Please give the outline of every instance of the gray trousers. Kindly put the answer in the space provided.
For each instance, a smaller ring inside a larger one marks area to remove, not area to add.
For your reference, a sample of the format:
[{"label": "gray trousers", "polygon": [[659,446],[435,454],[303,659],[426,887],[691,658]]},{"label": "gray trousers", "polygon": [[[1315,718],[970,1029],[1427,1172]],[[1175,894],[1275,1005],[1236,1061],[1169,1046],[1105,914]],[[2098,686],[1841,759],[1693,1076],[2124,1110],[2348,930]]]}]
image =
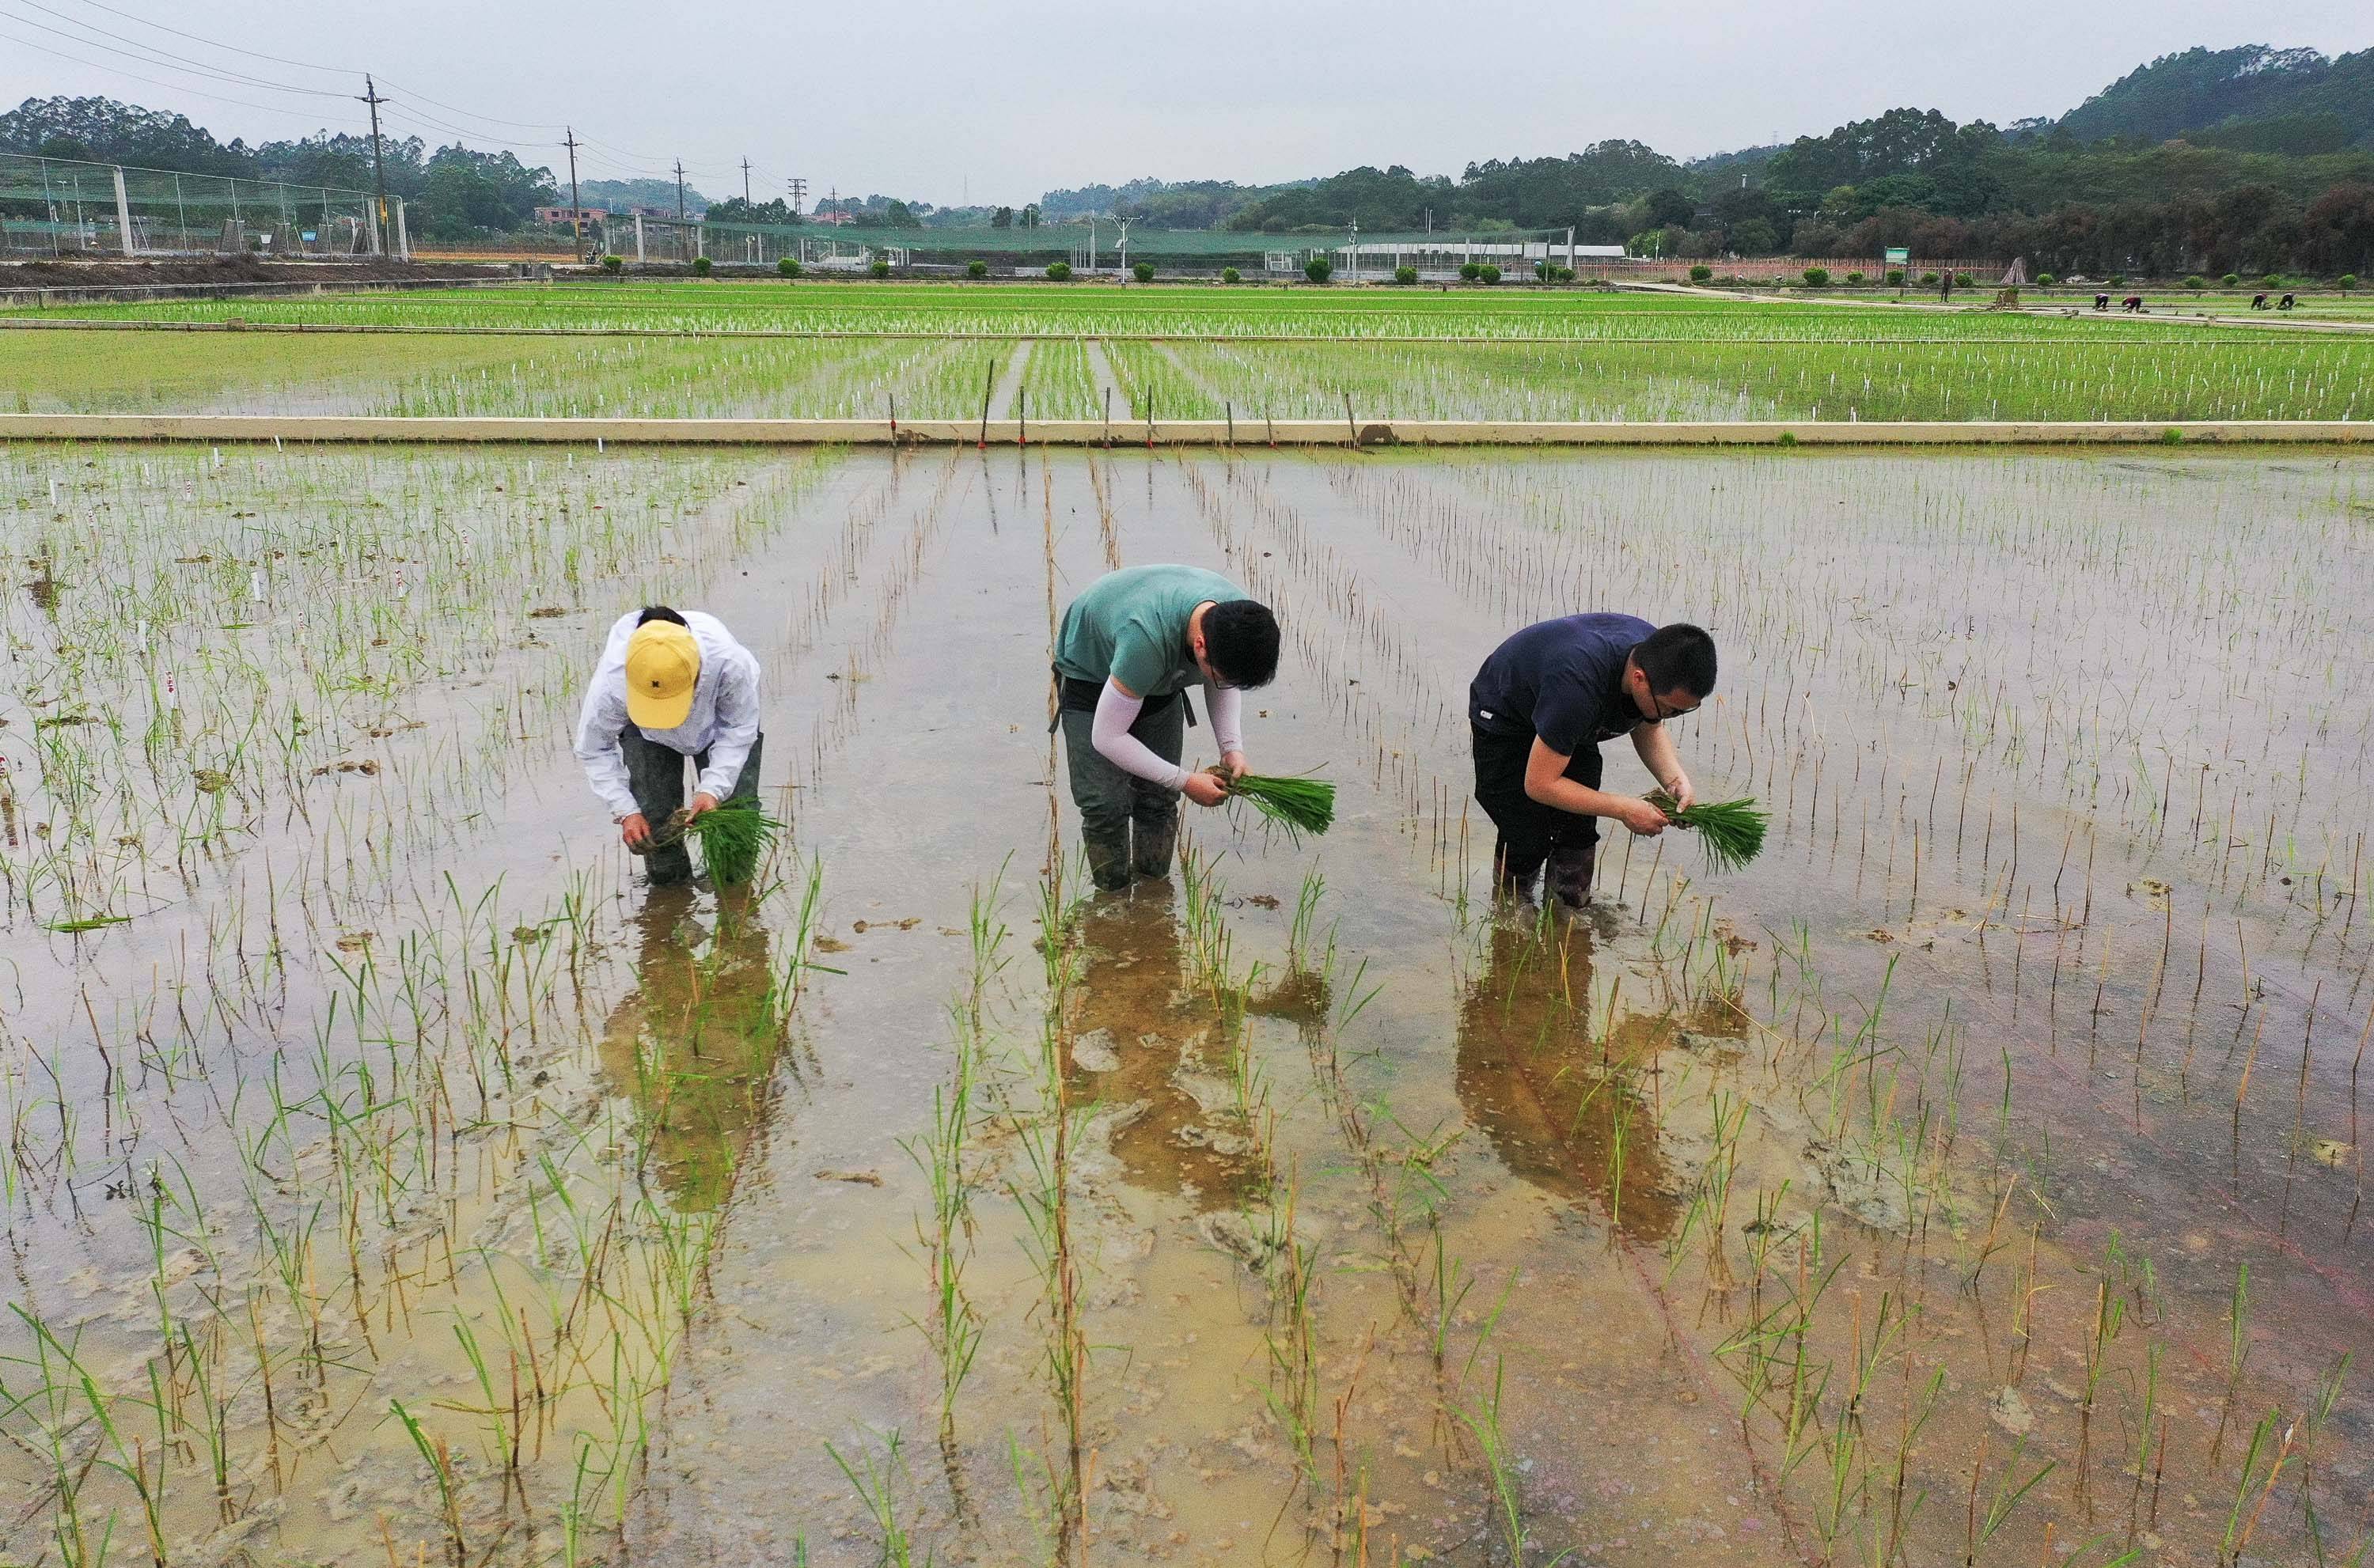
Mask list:
[{"label": "gray trousers", "polygon": [[[1177,840],[1180,792],[1132,776],[1094,749],[1092,712],[1067,708],[1060,714],[1072,794],[1082,818],[1085,845],[1091,873],[1099,889],[1115,891],[1128,887],[1133,872],[1150,878],[1168,874]],[[1160,757],[1176,764],[1183,751],[1187,699],[1181,696],[1142,712],[1129,732]]]},{"label": "gray trousers", "polygon": [[[639,810],[656,834],[670,814],[688,802],[686,755],[647,738],[631,723],[621,731],[620,742],[630,790]],[[649,882],[654,886],[688,883],[692,874],[690,853],[683,841],[649,850],[644,857]],[[738,801],[756,798],[763,745],[763,732],[755,739],[729,799]],[[707,767],[710,754],[705,749],[689,759],[696,769]],[[713,875],[723,868],[711,868]]]}]

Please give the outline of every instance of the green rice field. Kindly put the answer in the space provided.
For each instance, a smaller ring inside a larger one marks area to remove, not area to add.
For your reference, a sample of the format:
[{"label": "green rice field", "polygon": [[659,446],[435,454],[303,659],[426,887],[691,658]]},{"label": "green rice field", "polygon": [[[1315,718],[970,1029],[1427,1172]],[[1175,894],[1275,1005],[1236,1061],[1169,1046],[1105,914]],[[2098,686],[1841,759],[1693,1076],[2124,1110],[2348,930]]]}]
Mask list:
[{"label": "green rice field", "polygon": [[[270,298],[77,305],[0,315],[40,322],[41,330],[0,331],[0,411],[872,417],[1238,418],[1373,417],[1546,420],[2356,419],[2374,410],[2374,333],[2354,330],[2349,299],[2322,326],[2247,311],[2247,299],[2168,300],[2208,314],[2097,315],[2089,310],[2004,310],[1873,298],[1773,301],[1682,292],[875,284],[634,282]],[[267,332],[152,333],[133,327],[233,323]]]}]

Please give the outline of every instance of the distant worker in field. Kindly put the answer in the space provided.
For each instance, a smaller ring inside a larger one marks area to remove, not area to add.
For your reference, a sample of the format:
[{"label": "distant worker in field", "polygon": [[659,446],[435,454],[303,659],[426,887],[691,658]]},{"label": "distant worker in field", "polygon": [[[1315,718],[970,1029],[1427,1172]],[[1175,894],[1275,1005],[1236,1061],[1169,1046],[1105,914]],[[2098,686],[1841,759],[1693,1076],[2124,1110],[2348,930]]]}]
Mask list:
[{"label": "distant worker in field", "polygon": [[[653,846],[653,837],[680,807],[689,820],[732,799],[755,799],[761,755],[758,661],[714,615],[655,605],[622,615],[613,626],[582,707],[574,749],[596,797],[608,806],[629,848],[644,851],[649,881],[655,887],[683,883],[691,879],[690,853],[681,838]],[[694,793],[685,801],[687,759],[699,770]]]},{"label": "distant worker in field", "polygon": [[1656,627],[1638,617],[1616,614],[1582,614],[1541,622],[1510,637],[1487,658],[1470,685],[1470,712],[1477,800],[1498,831],[1493,863],[1498,892],[1522,897],[1545,862],[1547,892],[1569,907],[1581,907],[1591,894],[1599,818],[1612,818],[1641,837],[1656,836],[1669,825],[1664,812],[1643,798],[1603,791],[1601,744],[1626,734],[1654,778],[1682,809],[1694,803],[1694,789],[1664,725],[1695,710],[1715,686],[1718,654],[1710,634],[1685,622]]},{"label": "distant worker in field", "polygon": [[2130,295],[2121,300],[2121,310],[2128,313],[2143,313],[2145,310],[2144,298],[2140,295]]},{"label": "distant worker in field", "polygon": [[1110,573],[1090,585],[1068,606],[1062,619],[1053,661],[1071,790],[1081,816],[1089,869],[1100,891],[1125,890],[1134,874],[1150,878],[1167,875],[1177,840],[1179,795],[1210,808],[1227,797],[1218,778],[1181,766],[1185,727],[1193,721],[1185,693],[1201,685],[1223,767],[1237,775],[1246,772],[1240,694],[1275,677],[1280,636],[1275,614],[1223,576],[1188,566],[1149,565]]}]

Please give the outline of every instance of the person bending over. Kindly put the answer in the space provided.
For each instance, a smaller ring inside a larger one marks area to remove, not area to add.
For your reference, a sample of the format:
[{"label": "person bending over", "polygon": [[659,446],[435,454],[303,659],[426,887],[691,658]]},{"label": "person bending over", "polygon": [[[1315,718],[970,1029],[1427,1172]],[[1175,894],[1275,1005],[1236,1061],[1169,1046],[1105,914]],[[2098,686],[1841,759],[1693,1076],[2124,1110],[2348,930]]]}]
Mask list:
[{"label": "person bending over", "polygon": [[[609,808],[629,848],[642,848],[678,806],[696,817],[727,800],[756,797],[763,738],[759,727],[758,663],[716,617],[700,612],[681,613],[665,606],[648,606],[614,623],[582,704],[574,749],[595,795]],[[686,883],[692,877],[689,851],[681,839],[646,852],[648,880],[654,886]],[[685,763],[689,757],[699,772],[690,803],[685,802]]]},{"label": "person bending over", "polygon": [[1180,794],[1209,808],[1226,798],[1219,779],[1181,766],[1185,726],[1194,721],[1184,693],[1201,685],[1223,766],[1234,774],[1246,772],[1240,692],[1268,684],[1276,670],[1280,636],[1274,614],[1223,576],[1187,566],[1152,565],[1111,572],[1090,585],[1064,611],[1052,661],[1072,793],[1081,815],[1088,868],[1100,891],[1125,890],[1134,874],[1151,878],[1167,875],[1175,848]]},{"label": "person bending over", "polygon": [[1658,628],[1633,615],[1586,613],[1541,622],[1511,636],[1488,657],[1471,684],[1470,711],[1477,800],[1498,831],[1494,863],[1498,890],[1522,897],[1546,862],[1548,891],[1570,908],[1589,900],[1600,817],[1617,819],[1638,836],[1654,836],[1669,825],[1663,811],[1642,798],[1603,791],[1601,744],[1626,733],[1654,778],[1684,808],[1696,797],[1664,723],[1693,711],[1714,688],[1718,664],[1713,638],[1699,626],[1679,623]]}]

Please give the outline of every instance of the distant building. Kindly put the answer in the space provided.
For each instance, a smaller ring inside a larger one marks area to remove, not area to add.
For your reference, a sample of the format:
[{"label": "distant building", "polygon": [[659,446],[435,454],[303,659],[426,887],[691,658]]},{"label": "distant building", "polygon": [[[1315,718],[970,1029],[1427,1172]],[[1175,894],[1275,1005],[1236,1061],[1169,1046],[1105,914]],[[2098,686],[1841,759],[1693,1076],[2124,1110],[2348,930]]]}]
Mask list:
[{"label": "distant building", "polygon": [[581,221],[589,225],[597,224],[608,216],[604,209],[593,207],[571,208],[566,205],[539,206],[535,209],[537,222],[549,225],[570,224],[573,221]]}]

